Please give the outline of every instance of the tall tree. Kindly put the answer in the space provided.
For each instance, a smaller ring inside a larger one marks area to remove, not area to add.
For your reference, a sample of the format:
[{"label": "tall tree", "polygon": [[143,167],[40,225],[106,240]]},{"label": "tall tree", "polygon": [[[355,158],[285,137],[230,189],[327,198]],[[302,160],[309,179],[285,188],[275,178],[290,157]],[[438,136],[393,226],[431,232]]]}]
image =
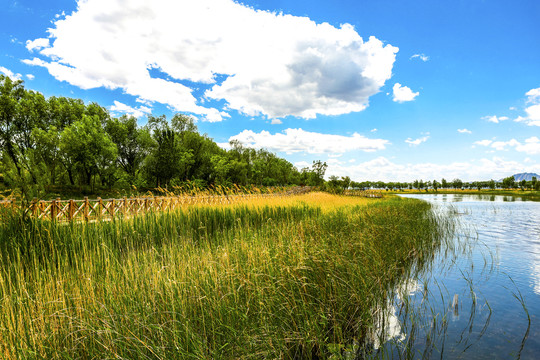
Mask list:
[{"label": "tall tree", "polygon": [[103,182],[107,172],[111,170],[117,155],[117,149],[115,144],[105,132],[98,116],[92,116],[84,115],[82,119],[65,128],[61,135],[59,146],[69,164],[73,164],[81,172],[83,184],[90,185],[94,188],[95,175],[99,174],[102,181]]}]

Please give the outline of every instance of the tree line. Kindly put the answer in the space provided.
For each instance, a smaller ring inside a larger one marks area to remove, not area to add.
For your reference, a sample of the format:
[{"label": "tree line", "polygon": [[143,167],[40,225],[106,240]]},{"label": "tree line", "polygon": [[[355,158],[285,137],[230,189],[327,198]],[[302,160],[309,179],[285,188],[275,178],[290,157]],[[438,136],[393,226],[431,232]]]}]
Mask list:
[{"label": "tree line", "polygon": [[25,196],[35,196],[51,188],[76,187],[94,190],[98,188],[127,188],[134,186],[139,188],[170,187],[193,181],[201,187],[212,185],[244,185],[273,186],[290,184],[317,186],[324,183],[324,176],[327,166],[324,162],[314,161],[312,167],[299,170],[289,162],[264,149],[257,150],[245,147],[237,141],[231,141],[229,150],[222,149],[208,136],[199,132],[192,118],[183,114],[176,114],[168,120],[165,115],[157,116],[149,115],[147,125],[139,126],[135,117],[126,115],[116,118],[111,115],[108,110],[96,103],[85,104],[81,99],[54,96],[46,98],[41,93],[25,89],[22,81],[0,75],[0,185],[6,188],[21,190]]},{"label": "tree line", "polygon": [[486,189],[514,189],[519,188],[523,190],[540,190],[540,183],[535,176],[531,181],[524,180],[516,181],[513,176],[508,177],[499,182],[494,180],[482,181],[465,182],[457,178],[453,180],[449,181],[443,178],[439,181],[435,180],[430,181],[418,180],[411,182],[397,182],[367,181],[359,182],[351,181],[349,177],[343,177],[339,178],[335,176],[331,176],[325,186],[335,190],[351,188],[356,189],[371,189],[394,190],[426,190],[431,189],[436,191],[439,189],[475,189],[479,190]]}]

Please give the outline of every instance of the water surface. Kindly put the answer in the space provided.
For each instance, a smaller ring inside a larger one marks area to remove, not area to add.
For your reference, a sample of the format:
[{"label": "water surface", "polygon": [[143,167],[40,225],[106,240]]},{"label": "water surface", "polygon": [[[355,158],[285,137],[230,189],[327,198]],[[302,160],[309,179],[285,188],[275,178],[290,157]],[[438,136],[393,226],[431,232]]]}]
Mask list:
[{"label": "water surface", "polygon": [[[387,352],[386,356],[397,357],[464,359],[540,359],[540,203],[506,196],[427,194],[426,195],[403,195],[428,201],[435,205],[436,210],[453,216],[459,223],[458,231],[451,243],[455,246],[454,257],[442,254],[436,258],[431,271],[405,286],[409,291],[397,299],[394,308],[400,326],[382,350]],[[397,344],[401,352],[389,349]],[[403,352],[407,345],[411,352],[407,354]]]}]

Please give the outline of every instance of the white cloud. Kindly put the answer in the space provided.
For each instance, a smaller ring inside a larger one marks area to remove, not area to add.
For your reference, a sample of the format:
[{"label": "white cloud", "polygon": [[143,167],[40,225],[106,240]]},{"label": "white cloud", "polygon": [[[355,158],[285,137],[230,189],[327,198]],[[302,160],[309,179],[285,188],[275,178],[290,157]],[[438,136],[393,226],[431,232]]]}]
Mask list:
[{"label": "white cloud", "polygon": [[14,81],[19,80],[21,80],[22,76],[21,74],[15,73],[8,69],[4,67],[0,66],[0,73],[2,73],[9,78]]},{"label": "white cloud", "polygon": [[492,145],[490,144],[494,141],[490,140],[485,139],[487,140],[482,140],[474,142],[474,144],[482,146],[487,146]]},{"label": "white cloud", "polygon": [[423,54],[415,54],[410,57],[411,60],[417,58],[423,61],[423,62],[427,62],[429,60],[429,56],[426,56],[426,55],[422,53]]},{"label": "white cloud", "polygon": [[515,138],[508,141],[499,141],[485,140],[477,141],[473,144],[475,144],[492,148],[499,151],[507,150],[507,148],[513,148],[519,152],[524,152],[531,155],[540,154],[540,139],[535,136],[525,139],[524,143],[519,142]]},{"label": "white cloud", "polygon": [[513,121],[519,122],[523,122],[530,126],[540,126],[540,88],[530,89],[525,95],[527,96],[526,104],[532,104],[525,108],[526,116],[519,116]]},{"label": "white cloud", "polygon": [[369,131],[371,132],[377,132],[378,130],[379,129],[375,128],[371,130]]},{"label": "white cloud", "polygon": [[48,48],[50,46],[49,39],[47,38],[37,38],[39,39],[31,40],[27,40],[26,43],[26,47],[29,51],[40,50],[44,48]]},{"label": "white cloud", "polygon": [[144,106],[140,106],[139,108],[134,108],[128,105],[127,105],[115,100],[114,105],[110,106],[110,110],[114,112],[127,114],[133,116],[137,118],[144,116],[147,114],[151,113],[152,109],[148,107]]},{"label": "white cloud", "polygon": [[404,141],[409,144],[411,146],[417,146],[422,143],[427,141],[429,138],[429,133],[426,133],[423,137],[416,139],[409,138]]},{"label": "white cloud", "polygon": [[[398,49],[373,37],[364,42],[352,25],[345,24],[337,28],[327,23],[318,24],[308,18],[256,10],[230,0],[162,1],[140,0],[80,0],[76,12],[54,21],[48,35],[52,43],[47,47],[44,40],[37,39],[28,43],[29,48],[36,49],[44,45],[39,54],[50,58],[46,61],[28,60],[30,64],[46,67],[54,77],[85,89],[99,87],[122,89],[128,94],[147,100],[166,104],[177,110],[203,115],[208,121],[220,121],[221,116],[218,110],[201,106],[204,97],[210,100],[225,100],[227,108],[239,111],[250,116],[265,115],[271,118],[278,118],[290,115],[305,118],[314,118],[317,114],[336,115],[364,110],[368,103],[369,97],[377,93],[390,77]],[[201,84],[209,88],[201,98],[193,94],[194,88],[201,88]],[[150,69],[159,70],[167,80],[150,76]],[[188,80],[190,85],[179,84],[180,80]]]},{"label": "white cloud", "polygon": [[492,115],[494,116],[485,116],[481,118],[481,119],[485,120],[489,122],[496,123],[498,123],[502,121],[508,120],[509,118],[505,116],[499,117]]},{"label": "white cloud", "polygon": [[526,95],[528,97],[527,101],[530,102],[536,103],[540,101],[540,88],[535,88],[537,89],[532,89],[527,92]]},{"label": "white cloud", "polygon": [[271,124],[274,125],[278,124],[282,124],[282,121],[279,119],[272,119]]},{"label": "white cloud", "polygon": [[463,129],[457,129],[457,130],[459,133],[472,134],[472,131],[469,130],[465,128]]},{"label": "white cloud", "polygon": [[529,163],[525,164],[514,161],[507,161],[501,158],[495,157],[491,159],[481,159],[477,161],[455,162],[447,164],[425,163],[396,163],[384,157],[377,157],[377,158],[364,162],[351,165],[337,164],[329,165],[326,174],[326,178],[332,175],[341,176],[348,176],[355,181],[405,181],[409,182],[418,179],[431,180],[444,178],[448,180],[459,178],[465,181],[487,180],[492,179],[499,179],[515,173],[524,172],[540,172],[540,163]]},{"label": "white cloud", "polygon": [[34,80],[35,78],[36,77],[32,74],[26,74],[26,77],[30,80]]},{"label": "white cloud", "polygon": [[419,95],[419,92],[413,92],[410,88],[406,86],[402,86],[400,83],[396,83],[393,87],[393,101],[401,103],[405,102],[412,101]]},{"label": "white cloud", "polygon": [[299,162],[295,162],[294,165],[299,169],[308,168],[312,165],[305,161],[301,161]]},{"label": "white cloud", "polygon": [[237,140],[250,147],[259,148],[264,148],[278,152],[284,152],[290,154],[298,152],[304,152],[312,154],[332,153],[341,154],[348,151],[359,150],[367,152],[371,152],[385,149],[389,141],[382,139],[370,139],[356,133],[350,136],[346,136],[326,134],[305,131],[301,129],[287,129],[280,133],[272,134],[267,131],[262,131],[258,133],[246,129],[237,135],[231,137],[229,140]]}]

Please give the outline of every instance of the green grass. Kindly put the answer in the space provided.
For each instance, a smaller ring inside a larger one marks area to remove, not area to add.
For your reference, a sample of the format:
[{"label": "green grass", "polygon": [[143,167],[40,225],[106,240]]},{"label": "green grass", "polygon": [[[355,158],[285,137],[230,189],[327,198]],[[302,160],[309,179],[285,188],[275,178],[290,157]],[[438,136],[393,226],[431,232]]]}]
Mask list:
[{"label": "green grass", "polygon": [[7,359],[133,359],[340,358],[339,347],[366,341],[374,326],[374,314],[403,279],[429,265],[445,234],[426,203],[410,199],[391,198],[383,200],[359,200],[361,205],[334,206],[330,210],[306,201],[283,205],[250,205],[195,207],[171,213],[155,214],[102,223],[76,223],[64,225],[13,216],[0,225],[0,357]]}]

